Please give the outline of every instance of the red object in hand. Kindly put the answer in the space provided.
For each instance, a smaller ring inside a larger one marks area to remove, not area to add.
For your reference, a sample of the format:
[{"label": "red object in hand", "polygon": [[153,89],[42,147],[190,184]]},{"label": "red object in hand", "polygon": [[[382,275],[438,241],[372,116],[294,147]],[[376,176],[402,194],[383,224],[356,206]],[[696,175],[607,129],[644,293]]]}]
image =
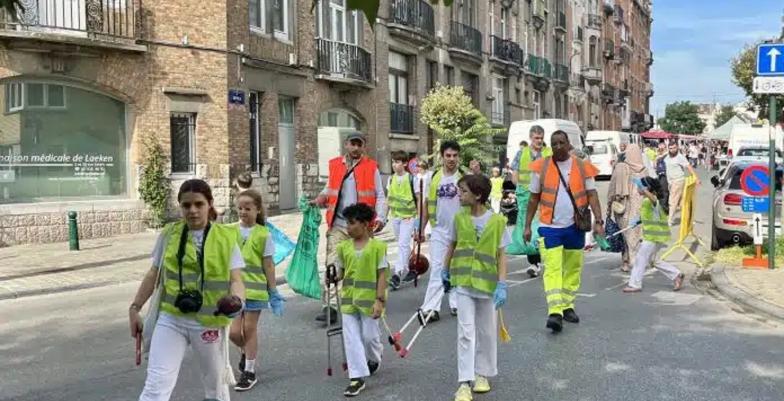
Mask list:
[{"label": "red object in hand", "polygon": [[136,366],[140,366],[141,365],[142,343],[142,334],[141,332],[137,332],[136,338],[135,351],[135,362]]},{"label": "red object in hand", "polygon": [[409,259],[409,270],[414,271],[420,276],[427,272],[429,268],[429,260],[424,255],[413,253]]},{"label": "red object in hand", "polygon": [[221,314],[226,315],[230,315],[240,311],[242,308],[242,300],[238,297],[234,295],[226,295],[218,300],[217,304],[217,308],[216,315]]}]

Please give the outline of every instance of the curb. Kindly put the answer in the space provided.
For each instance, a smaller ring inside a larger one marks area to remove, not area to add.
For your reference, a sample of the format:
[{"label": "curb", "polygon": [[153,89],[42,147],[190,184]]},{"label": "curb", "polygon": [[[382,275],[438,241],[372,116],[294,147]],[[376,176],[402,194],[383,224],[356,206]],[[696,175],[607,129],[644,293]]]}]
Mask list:
[{"label": "curb", "polygon": [[735,303],[747,309],[759,314],[782,321],[784,321],[784,308],[766,302],[755,297],[751,294],[731,284],[725,273],[726,266],[722,265],[714,265],[711,269],[710,277],[713,284],[720,293]]}]

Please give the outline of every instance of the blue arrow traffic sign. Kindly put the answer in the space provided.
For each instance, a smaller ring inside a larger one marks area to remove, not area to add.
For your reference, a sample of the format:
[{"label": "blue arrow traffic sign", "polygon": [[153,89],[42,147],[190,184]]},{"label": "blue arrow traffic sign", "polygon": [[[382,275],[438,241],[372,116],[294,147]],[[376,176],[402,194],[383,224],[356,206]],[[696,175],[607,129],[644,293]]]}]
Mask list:
[{"label": "blue arrow traffic sign", "polygon": [[784,44],[762,44],[758,46],[757,53],[757,76],[769,76],[784,75]]}]

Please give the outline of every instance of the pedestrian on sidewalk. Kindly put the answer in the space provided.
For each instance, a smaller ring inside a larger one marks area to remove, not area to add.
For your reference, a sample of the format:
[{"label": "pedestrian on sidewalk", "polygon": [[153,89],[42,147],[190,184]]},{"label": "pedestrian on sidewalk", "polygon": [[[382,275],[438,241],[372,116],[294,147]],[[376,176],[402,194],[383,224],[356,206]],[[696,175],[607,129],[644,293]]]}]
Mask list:
[{"label": "pedestrian on sidewalk", "polygon": [[391,223],[398,246],[398,260],[393,269],[393,273],[390,280],[390,287],[394,290],[399,288],[402,282],[413,282],[416,278],[417,272],[408,270],[408,263],[412,248],[412,241],[415,230],[416,218],[419,214],[419,186],[414,177],[405,170],[409,158],[405,151],[396,151],[392,153],[394,175],[390,177],[387,185],[389,206],[387,210],[387,222],[392,215]]},{"label": "pedestrian on sidewalk", "polygon": [[562,331],[562,320],[578,324],[579,318],[575,310],[575,297],[579,289],[583,264],[583,248],[585,244],[585,228],[581,231],[576,223],[591,225],[583,219],[589,205],[595,219],[593,226],[594,234],[603,235],[604,231],[601,206],[596,189],[595,177],[599,171],[590,163],[569,154],[571,147],[566,133],[560,130],[553,133],[551,139],[553,150],[553,156],[538,160],[531,164],[531,197],[528,205],[524,237],[526,241],[530,241],[532,236],[531,224],[538,209],[540,224],[538,231],[540,237],[540,251],[546,267],[543,277],[544,287],[548,308],[548,316],[546,327],[556,333]]},{"label": "pedestrian on sidewalk", "polygon": [[[676,213],[680,210],[680,206],[684,190],[686,177],[686,172],[697,177],[695,170],[683,154],[679,152],[677,141],[672,141],[669,145],[669,153],[663,158],[665,163],[667,180],[669,185],[669,215],[668,222],[670,226],[674,226]],[[701,183],[697,178],[697,186]]]},{"label": "pedestrian on sidewalk", "polygon": [[252,389],[257,382],[255,366],[258,352],[258,337],[257,332],[261,311],[269,307],[276,316],[282,316],[285,301],[276,288],[276,280],[273,259],[275,252],[275,244],[266,225],[261,193],[254,190],[246,190],[237,196],[237,208],[240,220],[237,225],[240,233],[239,241],[243,258],[246,266],[242,274],[246,292],[245,308],[240,318],[234,319],[230,328],[230,339],[236,346],[240,347],[241,355],[239,363],[239,378],[234,390],[245,391]]},{"label": "pedestrian on sidewalk", "polygon": [[494,167],[492,171],[492,178],[490,179],[492,188],[491,190],[490,197],[491,206],[494,213],[500,213],[500,209],[501,201],[503,197],[503,186],[504,180],[501,175],[501,171],[499,167]]},{"label": "pedestrian on sidewalk", "polygon": [[[440,311],[445,289],[441,277],[445,265],[448,250],[454,239],[453,225],[455,216],[460,209],[460,203],[457,184],[462,175],[459,169],[459,159],[460,145],[454,141],[448,140],[441,143],[440,150],[442,162],[442,167],[434,172],[430,181],[429,191],[426,196],[427,207],[423,214],[423,218],[430,223],[432,228],[430,250],[430,272],[428,285],[421,309],[425,316],[429,316],[429,321],[440,321]],[[448,299],[451,314],[455,316],[457,312],[457,304],[454,294],[450,293]],[[421,232],[416,240],[425,241],[424,237]]]},{"label": "pedestrian on sidewalk", "polygon": [[152,254],[152,267],[145,276],[129,309],[130,330],[133,337],[141,335],[143,328],[139,311],[152,294],[157,284],[161,285],[160,305],[151,305],[151,310],[160,310],[151,339],[146,381],[139,401],[165,401],[169,399],[177,381],[179,370],[189,344],[201,371],[201,379],[205,392],[204,399],[229,401],[229,384],[232,374],[228,361],[228,340],[225,329],[239,311],[230,315],[221,314],[217,304],[241,304],[246,294],[241,273],[245,265],[237,240],[238,233],[235,227],[212,223],[217,216],[214,206],[211,188],[204,180],[192,179],[182,183],[177,197],[183,217],[180,221],[166,225],[159,236]]},{"label": "pedestrian on sidewalk", "polygon": [[[611,216],[619,227],[627,227],[631,221],[638,219],[643,198],[633,183],[633,179],[641,179],[647,176],[648,172],[645,166],[642,153],[636,144],[630,144],[627,148],[625,161],[614,164],[608,191],[607,203],[608,207],[607,215]],[[622,255],[622,261],[621,272],[629,273],[642,236],[641,228],[637,227],[622,233],[626,245]]]},{"label": "pedestrian on sidewalk", "polygon": [[251,189],[253,181],[253,178],[250,172],[243,172],[237,176],[237,177],[229,192],[229,205],[225,208],[218,210],[218,215],[220,218],[222,223],[234,223],[238,221],[239,217],[236,207],[236,200],[239,193]]},{"label": "pedestrian on sidewalk", "polygon": [[[347,230],[348,223],[343,213],[343,209],[356,203],[364,203],[376,211],[375,232],[381,231],[386,223],[381,220],[386,214],[386,199],[379,169],[375,161],[366,156],[366,139],[364,134],[358,131],[353,131],[347,135],[344,145],[346,155],[333,158],[329,162],[329,173],[326,186],[318,196],[311,204],[327,208],[326,221],[328,228],[326,235],[327,245],[326,263],[329,265],[335,262],[337,244],[349,238]],[[326,304],[321,313],[315,318],[319,321],[326,321]],[[330,315],[336,320],[337,312],[333,307],[334,312]],[[325,297],[328,292],[324,288],[322,293]]]},{"label": "pedestrian on sidewalk", "polygon": [[507,297],[507,265],[505,247],[512,241],[506,226],[506,219],[486,208],[491,190],[491,183],[488,178],[478,175],[467,175],[459,180],[460,203],[463,208],[455,217],[454,224],[455,239],[449,249],[446,266],[443,272],[443,280],[452,287],[457,299],[458,310],[457,343],[458,377],[459,386],[454,401],[472,401],[472,384],[474,393],[488,393],[491,389],[488,379],[497,375],[497,346],[498,330],[496,310],[505,304]]},{"label": "pedestrian on sidewalk", "polygon": [[667,213],[658,201],[661,196],[661,188],[657,180],[646,177],[641,180],[636,180],[638,192],[644,196],[641,207],[641,217],[629,223],[632,226],[642,224],[643,241],[636,256],[634,265],[628,285],[623,289],[623,293],[634,293],[642,291],[642,283],[646,268],[649,264],[653,263],[654,267],[674,282],[673,291],[679,291],[682,287],[683,281],[685,276],[673,265],[665,261],[656,258],[656,254],[667,245],[671,237],[670,228],[667,222]]},{"label": "pedestrian on sidewalk", "polygon": [[507,249],[508,253],[514,255],[526,254],[529,265],[526,271],[531,278],[538,276],[542,272],[541,257],[536,245],[536,238],[534,238],[535,243],[522,243],[528,204],[531,194],[530,190],[531,174],[530,166],[533,162],[552,155],[552,149],[546,146],[544,142],[544,128],[535,124],[529,130],[530,147],[525,140],[520,143],[521,149],[515,157],[515,161],[512,167],[517,172],[513,177],[513,181],[516,185],[516,194],[518,205],[517,219],[512,237],[512,243]]},{"label": "pedestrian on sidewalk", "polygon": [[359,203],[343,208],[343,215],[347,222],[347,231],[350,238],[339,243],[336,248],[335,264],[338,270],[336,281],[344,281],[341,291],[342,335],[350,382],[344,392],[345,397],[356,397],[365,387],[365,380],[376,372],[380,366],[383,348],[378,320],[384,312],[386,301],[387,244],[372,237],[374,227],[375,211],[367,205]]}]

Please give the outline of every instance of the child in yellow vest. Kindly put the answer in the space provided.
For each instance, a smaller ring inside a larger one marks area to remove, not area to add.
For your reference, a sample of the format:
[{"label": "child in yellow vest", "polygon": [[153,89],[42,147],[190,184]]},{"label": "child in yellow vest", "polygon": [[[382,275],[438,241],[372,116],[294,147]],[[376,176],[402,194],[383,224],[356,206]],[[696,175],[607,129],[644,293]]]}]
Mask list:
[{"label": "child in yellow vest", "polygon": [[491,186],[491,192],[490,197],[492,209],[495,213],[500,213],[500,208],[501,202],[503,195],[503,184],[504,180],[501,176],[501,171],[498,167],[494,167],[492,171]]},{"label": "child in yellow vest", "polygon": [[398,261],[393,267],[393,273],[390,279],[390,287],[394,290],[400,287],[401,282],[413,282],[416,277],[416,272],[408,270],[408,263],[412,248],[412,241],[414,233],[417,229],[416,224],[419,213],[418,206],[420,202],[418,201],[419,191],[418,179],[415,179],[405,170],[409,155],[404,151],[396,151],[392,153],[394,175],[388,178],[388,200],[387,219],[391,214],[391,222],[398,246]]},{"label": "child in yellow vest", "polygon": [[677,291],[681,289],[684,278],[684,274],[679,271],[674,265],[662,260],[656,260],[656,255],[658,251],[666,246],[670,239],[670,228],[668,224],[668,215],[664,208],[659,204],[658,199],[663,199],[662,189],[657,179],[645,177],[641,180],[636,180],[639,192],[644,196],[640,211],[640,219],[630,223],[630,227],[642,223],[643,235],[643,241],[638,249],[628,285],[623,289],[623,293],[634,293],[642,291],[642,281],[647,266],[653,262],[654,267],[674,282],[672,290]]},{"label": "child in yellow vest", "polygon": [[341,295],[341,304],[343,339],[350,382],[343,394],[348,397],[356,397],[365,387],[365,379],[376,372],[381,361],[383,347],[380,335],[378,320],[383,313],[386,300],[386,273],[388,266],[386,255],[387,248],[384,242],[371,237],[376,212],[365,204],[355,204],[344,208],[343,215],[347,221],[347,231],[351,239],[340,242],[336,250],[336,266],[338,270],[337,281],[343,280]]},{"label": "child in yellow vest", "polygon": [[248,391],[257,383],[255,371],[257,355],[257,331],[261,310],[270,306],[275,316],[282,316],[284,299],[276,289],[275,271],[272,259],[275,253],[275,245],[265,223],[262,198],[260,193],[254,190],[245,190],[238,195],[236,208],[240,220],[238,226],[240,234],[239,243],[246,266],[242,273],[246,289],[246,306],[240,319],[235,319],[230,328],[230,340],[242,350],[239,364],[240,376],[235,387],[235,391]]},{"label": "child in yellow vest", "polygon": [[[506,227],[507,219],[502,215],[493,213],[486,206],[491,190],[491,181],[482,175],[467,175],[458,182],[459,193],[462,209],[455,217],[454,230],[454,239],[448,253],[446,267],[442,274],[445,288],[452,287],[457,299],[458,335],[457,351],[459,387],[454,401],[472,401],[472,392],[485,393],[490,391],[488,377],[497,376],[497,341],[498,331],[496,310],[505,304],[507,296],[507,286],[506,282],[507,266],[505,248],[512,241]],[[473,381],[473,389],[469,386]]]}]

